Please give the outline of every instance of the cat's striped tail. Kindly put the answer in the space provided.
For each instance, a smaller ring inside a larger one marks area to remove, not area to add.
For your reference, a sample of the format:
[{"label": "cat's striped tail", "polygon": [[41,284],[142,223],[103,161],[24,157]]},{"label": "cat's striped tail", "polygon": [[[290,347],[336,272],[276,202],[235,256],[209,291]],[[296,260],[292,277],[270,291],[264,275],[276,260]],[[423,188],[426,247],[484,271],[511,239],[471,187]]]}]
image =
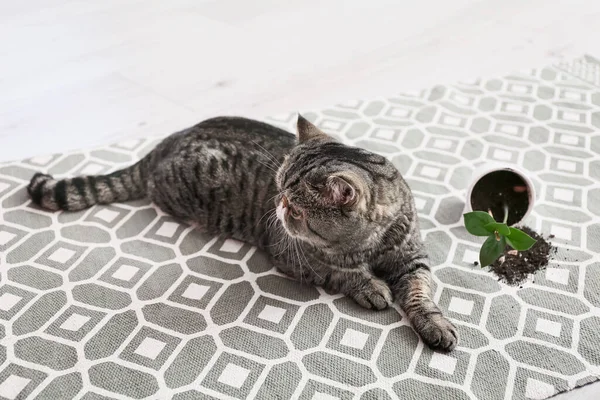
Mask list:
[{"label": "cat's striped tail", "polygon": [[33,176],[27,188],[28,193],[35,204],[50,210],[67,210],[71,211],[84,209],[96,204],[106,204],[116,202],[122,202],[144,198],[147,193],[147,158],[146,158],[131,166],[106,175],[94,176],[82,176],[60,180],[55,179],[47,174],[37,173]]}]

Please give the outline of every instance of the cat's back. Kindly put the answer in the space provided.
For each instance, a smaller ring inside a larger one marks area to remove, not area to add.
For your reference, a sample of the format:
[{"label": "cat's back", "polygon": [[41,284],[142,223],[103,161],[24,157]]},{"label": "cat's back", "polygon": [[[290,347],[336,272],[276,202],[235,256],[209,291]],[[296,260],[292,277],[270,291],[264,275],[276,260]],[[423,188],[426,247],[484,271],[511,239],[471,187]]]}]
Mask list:
[{"label": "cat's back", "polygon": [[153,152],[150,170],[150,199],[162,209],[177,218],[194,221],[210,234],[222,234],[258,245],[268,240],[265,214],[275,209],[274,197],[277,193],[275,178],[276,170],[295,144],[295,135],[271,125],[250,119],[234,117],[220,117],[203,121],[192,127],[167,137]]},{"label": "cat's back", "polygon": [[241,117],[215,117],[201,122],[191,127],[172,135],[164,140],[159,146],[159,150],[178,153],[195,148],[198,145],[203,143],[226,144],[248,153],[267,153],[279,160],[292,149],[296,142],[295,136],[289,132],[269,124],[259,121]]},{"label": "cat's back", "polygon": [[220,137],[229,140],[245,140],[252,137],[261,137],[292,144],[295,142],[295,136],[289,132],[264,122],[242,117],[234,117],[225,116],[207,119],[201,122],[192,128],[192,130],[209,134],[216,134]]}]

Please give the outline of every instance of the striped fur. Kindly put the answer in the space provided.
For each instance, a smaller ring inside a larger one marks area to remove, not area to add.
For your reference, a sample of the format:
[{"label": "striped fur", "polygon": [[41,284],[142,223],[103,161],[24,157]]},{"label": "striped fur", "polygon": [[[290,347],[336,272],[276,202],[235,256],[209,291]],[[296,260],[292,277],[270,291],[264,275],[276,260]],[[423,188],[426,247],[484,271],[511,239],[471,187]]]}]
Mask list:
[{"label": "striped fur", "polygon": [[103,176],[82,176],[60,180],[56,180],[52,176],[40,173],[35,174],[28,185],[27,190],[33,202],[41,207],[51,210],[63,210],[72,211],[84,209],[96,204],[107,204],[115,202],[122,202],[144,198],[147,194],[147,179],[146,172],[143,167],[144,160],[132,166]]},{"label": "striped fur", "polygon": [[31,180],[28,191],[34,203],[51,210],[80,210],[93,205],[128,201],[147,197],[163,210],[180,219],[195,222],[209,233],[224,235],[259,246],[269,253],[280,269],[296,279],[346,294],[363,307],[383,310],[394,298],[403,307],[416,330],[431,347],[451,351],[457,343],[456,329],[441,314],[431,299],[429,272],[418,226],[417,216],[411,192],[398,171],[386,158],[365,150],[338,143],[302,117],[298,121],[299,143],[294,135],[264,123],[241,118],[222,117],[204,121],[193,127],[168,137],[138,163],[107,175],[77,177],[57,180],[48,175],[36,174]]},{"label": "striped fur", "polygon": [[424,265],[416,268],[413,272],[404,275],[390,285],[394,293],[399,293],[398,301],[415,329],[424,340],[427,343],[434,348],[438,348],[446,350],[451,350],[455,347],[458,340],[458,335],[454,326],[443,316],[441,311],[433,301],[431,297],[431,274],[428,268]]}]

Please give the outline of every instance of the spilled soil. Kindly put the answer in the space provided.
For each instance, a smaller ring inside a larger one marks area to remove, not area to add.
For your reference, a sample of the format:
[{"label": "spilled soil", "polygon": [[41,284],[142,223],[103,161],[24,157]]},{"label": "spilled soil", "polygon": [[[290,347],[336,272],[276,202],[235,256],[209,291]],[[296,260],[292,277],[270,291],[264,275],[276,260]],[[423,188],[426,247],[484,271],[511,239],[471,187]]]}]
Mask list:
[{"label": "spilled soil", "polygon": [[548,240],[554,237],[551,235],[546,239],[528,227],[517,227],[537,241],[528,251],[517,252],[509,246],[506,247],[504,254],[489,267],[492,272],[497,276],[499,280],[509,285],[518,285],[525,281],[529,275],[546,268],[553,255],[557,252],[557,248]]}]

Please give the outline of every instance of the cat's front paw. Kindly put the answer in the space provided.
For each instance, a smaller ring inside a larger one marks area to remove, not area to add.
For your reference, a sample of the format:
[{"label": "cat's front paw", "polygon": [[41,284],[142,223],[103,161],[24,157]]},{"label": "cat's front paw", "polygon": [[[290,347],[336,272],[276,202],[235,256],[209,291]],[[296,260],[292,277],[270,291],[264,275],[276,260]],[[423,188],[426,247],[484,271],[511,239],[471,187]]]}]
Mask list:
[{"label": "cat's front paw", "polygon": [[441,314],[430,314],[419,319],[420,321],[415,321],[415,327],[422,339],[430,348],[447,352],[452,351],[458,343],[458,334],[454,325]]},{"label": "cat's front paw", "polygon": [[393,299],[390,288],[388,286],[384,281],[378,279],[372,278],[367,283],[351,293],[346,294],[351,297],[360,305],[365,308],[370,309],[382,310],[388,307]]}]

